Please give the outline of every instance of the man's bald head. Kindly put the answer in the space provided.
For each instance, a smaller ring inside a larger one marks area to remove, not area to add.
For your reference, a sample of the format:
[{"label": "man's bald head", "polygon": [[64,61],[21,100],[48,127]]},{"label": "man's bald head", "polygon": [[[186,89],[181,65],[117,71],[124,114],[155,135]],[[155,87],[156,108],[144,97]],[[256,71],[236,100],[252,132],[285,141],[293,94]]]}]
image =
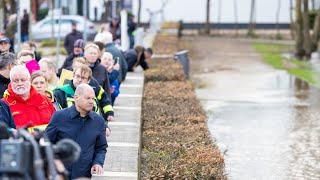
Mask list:
[{"label": "man's bald head", "polygon": [[79,113],[80,111],[81,116],[83,116],[83,117],[87,115],[87,113],[93,109],[95,98],[95,94],[93,88],[87,84],[81,84],[77,86],[75,93],[74,99],[76,108]]},{"label": "man's bald head", "polygon": [[90,91],[94,93],[94,91],[92,87],[90,85],[86,84],[82,84],[78,85],[76,89],[75,94],[76,95],[78,96],[83,95],[90,92]]}]

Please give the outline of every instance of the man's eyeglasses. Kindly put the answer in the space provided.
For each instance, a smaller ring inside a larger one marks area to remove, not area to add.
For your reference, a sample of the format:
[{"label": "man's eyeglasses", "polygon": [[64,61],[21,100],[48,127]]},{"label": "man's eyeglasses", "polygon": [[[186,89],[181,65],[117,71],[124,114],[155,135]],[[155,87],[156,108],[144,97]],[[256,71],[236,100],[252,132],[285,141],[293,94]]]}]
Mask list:
[{"label": "man's eyeglasses", "polygon": [[78,75],[74,75],[75,78],[78,79],[85,80],[89,80],[89,78],[87,77],[82,76]]}]

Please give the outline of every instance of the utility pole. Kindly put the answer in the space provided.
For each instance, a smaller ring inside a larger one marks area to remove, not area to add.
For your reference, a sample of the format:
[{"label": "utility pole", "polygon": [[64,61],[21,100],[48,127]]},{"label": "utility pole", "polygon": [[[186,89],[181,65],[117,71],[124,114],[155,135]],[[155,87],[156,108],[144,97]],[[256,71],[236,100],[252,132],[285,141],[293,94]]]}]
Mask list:
[{"label": "utility pole", "polygon": [[112,18],[115,18],[116,16],[116,0],[112,0]]},{"label": "utility pole", "polygon": [[55,23],[54,18],[54,9],[53,0],[48,0],[50,1],[50,5],[48,6],[50,6],[51,14],[51,23],[52,21],[51,26],[51,39],[54,40],[54,35],[55,33],[54,30],[55,32],[54,27]]},{"label": "utility pole", "polygon": [[84,0],[83,9],[83,15],[85,19],[84,24],[83,38],[84,42],[87,42],[87,17],[88,19],[87,14],[87,10],[88,0]]},{"label": "utility pole", "polygon": [[16,5],[17,11],[17,35],[18,33],[17,42],[18,45],[17,52],[19,52],[21,48],[21,20],[20,5],[20,0],[17,0],[17,7]]},{"label": "utility pole", "polygon": [[58,0],[59,15],[58,24],[58,30],[57,43],[56,58],[56,64],[57,66],[60,56],[60,42],[61,36],[60,38],[61,34],[61,17],[62,11],[61,4],[61,0]]}]

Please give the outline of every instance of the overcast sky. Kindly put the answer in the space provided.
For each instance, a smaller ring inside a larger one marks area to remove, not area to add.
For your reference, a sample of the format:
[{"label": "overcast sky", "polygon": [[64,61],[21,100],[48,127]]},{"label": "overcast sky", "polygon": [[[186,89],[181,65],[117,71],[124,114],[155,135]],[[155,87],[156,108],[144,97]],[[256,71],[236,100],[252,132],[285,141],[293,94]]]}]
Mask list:
[{"label": "overcast sky", "polygon": [[[206,0],[168,0],[168,3],[164,10],[164,17],[166,21],[177,21],[181,19],[185,22],[204,22],[206,15]],[[210,18],[212,22],[218,22],[218,14],[219,1],[221,2],[221,9],[220,22],[226,22],[231,23],[235,22],[234,1],[237,1],[237,6],[238,22],[246,23],[249,21],[250,9],[251,0],[215,0],[211,0],[211,7]],[[276,16],[278,1],[282,2],[281,3],[280,17],[279,21],[286,23],[290,22],[289,11],[290,6],[289,4],[290,0],[256,0],[256,22],[265,23],[272,23],[276,22]],[[144,22],[148,21],[150,16],[147,12],[147,8],[153,11],[156,11],[160,9],[162,0],[142,0],[142,14],[141,20]],[[137,12],[137,0],[134,0],[133,7],[133,12]]]}]

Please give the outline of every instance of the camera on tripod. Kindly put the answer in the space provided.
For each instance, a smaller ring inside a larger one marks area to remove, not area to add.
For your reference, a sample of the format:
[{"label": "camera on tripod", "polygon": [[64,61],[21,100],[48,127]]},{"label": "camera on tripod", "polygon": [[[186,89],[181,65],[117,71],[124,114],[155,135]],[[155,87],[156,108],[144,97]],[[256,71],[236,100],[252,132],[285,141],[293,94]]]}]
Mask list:
[{"label": "camera on tripod", "polygon": [[79,158],[81,149],[80,149],[79,145],[72,140],[68,139],[63,139],[56,144],[52,145],[44,132],[37,131],[34,135],[30,134],[26,129],[20,129],[13,133],[7,127],[5,123],[0,123],[0,134],[2,134],[0,138],[0,179],[29,180],[57,179],[61,175],[67,179],[69,175],[65,172],[61,174],[57,172],[54,161],[57,160],[61,160],[65,165],[69,165],[75,162]]}]

